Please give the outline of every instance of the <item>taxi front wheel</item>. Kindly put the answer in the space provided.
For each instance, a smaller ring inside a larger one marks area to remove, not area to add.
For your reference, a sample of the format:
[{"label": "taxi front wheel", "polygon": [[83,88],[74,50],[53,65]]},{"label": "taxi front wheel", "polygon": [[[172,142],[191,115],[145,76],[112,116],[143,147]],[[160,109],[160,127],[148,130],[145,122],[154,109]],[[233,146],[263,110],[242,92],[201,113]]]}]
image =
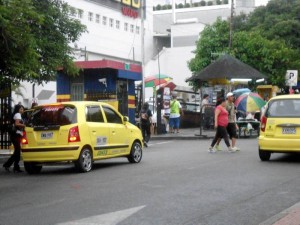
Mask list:
[{"label": "taxi front wheel", "polygon": [[75,165],[79,172],[89,172],[92,168],[93,163],[91,150],[88,148],[83,148],[80,154],[78,159],[75,163]]},{"label": "taxi front wheel", "polygon": [[271,152],[270,151],[266,151],[259,149],[259,156],[262,162],[263,161],[269,161],[271,156]]},{"label": "taxi front wheel", "polygon": [[129,162],[132,163],[139,163],[141,161],[142,157],[142,147],[140,143],[136,141],[135,141],[132,146],[131,149],[130,155],[128,157]]}]

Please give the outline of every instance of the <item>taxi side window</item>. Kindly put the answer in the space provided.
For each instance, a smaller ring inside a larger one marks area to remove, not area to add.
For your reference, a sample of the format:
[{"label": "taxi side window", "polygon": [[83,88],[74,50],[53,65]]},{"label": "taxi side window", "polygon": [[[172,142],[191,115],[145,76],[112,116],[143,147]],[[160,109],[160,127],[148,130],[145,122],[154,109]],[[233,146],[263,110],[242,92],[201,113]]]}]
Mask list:
[{"label": "taxi side window", "polygon": [[108,107],[104,106],[103,105],[103,109],[105,113],[106,119],[107,117],[107,122],[109,123],[113,123],[122,124],[122,120],[121,118],[115,111]]},{"label": "taxi side window", "polygon": [[86,121],[89,122],[104,122],[104,119],[102,113],[100,109],[100,106],[87,106],[86,111]]}]

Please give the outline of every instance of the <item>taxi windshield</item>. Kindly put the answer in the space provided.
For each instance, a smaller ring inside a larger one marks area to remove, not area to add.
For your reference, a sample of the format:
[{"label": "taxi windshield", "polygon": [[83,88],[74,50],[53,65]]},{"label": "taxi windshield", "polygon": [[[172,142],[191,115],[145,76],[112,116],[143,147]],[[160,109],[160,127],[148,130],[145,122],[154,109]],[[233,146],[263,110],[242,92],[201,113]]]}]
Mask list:
[{"label": "taxi windshield", "polygon": [[75,106],[55,105],[53,106],[51,105],[47,106],[43,106],[38,108],[33,111],[28,119],[27,125],[35,127],[38,126],[38,127],[43,126],[58,126],[67,125],[75,123],[77,123],[77,112]]}]

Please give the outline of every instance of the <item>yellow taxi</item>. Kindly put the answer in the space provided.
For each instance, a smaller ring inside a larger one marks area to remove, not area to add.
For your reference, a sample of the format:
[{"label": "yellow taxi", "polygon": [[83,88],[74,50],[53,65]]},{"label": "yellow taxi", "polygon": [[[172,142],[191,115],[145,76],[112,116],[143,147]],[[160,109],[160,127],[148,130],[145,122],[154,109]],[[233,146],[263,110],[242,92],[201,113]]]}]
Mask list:
[{"label": "yellow taxi", "polygon": [[136,126],[130,123],[128,117],[122,115],[109,104],[100,102],[79,101],[81,102],[66,102],[36,106],[26,122],[25,134],[22,140],[22,156],[24,163],[25,170],[30,174],[40,173],[43,164],[57,162],[74,162],[77,169],[81,172],[87,172],[92,169],[94,161],[104,159],[116,157],[127,157],[130,163],[139,163],[142,158],[143,139],[140,129]]},{"label": "yellow taxi", "polygon": [[292,94],[294,95],[282,95],[271,98],[267,104],[261,118],[261,127],[259,139],[258,143],[259,147],[259,156],[262,161],[268,161],[270,158],[272,153],[291,153],[300,152],[300,95]]}]

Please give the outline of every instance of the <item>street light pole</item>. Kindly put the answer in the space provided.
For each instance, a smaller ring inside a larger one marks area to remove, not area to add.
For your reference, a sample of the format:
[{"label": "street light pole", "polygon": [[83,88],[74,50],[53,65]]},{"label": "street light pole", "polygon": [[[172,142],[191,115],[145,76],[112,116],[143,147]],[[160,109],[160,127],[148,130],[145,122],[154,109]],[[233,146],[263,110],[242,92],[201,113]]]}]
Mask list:
[{"label": "street light pole", "polygon": [[160,55],[159,49],[157,49],[158,51],[158,78],[159,80],[158,85],[157,96],[156,94],[157,98],[157,102],[156,100],[157,104],[157,134],[161,134],[162,133],[161,124],[161,115],[162,103],[161,105],[162,101],[162,95],[160,87],[160,62],[159,53]]}]

